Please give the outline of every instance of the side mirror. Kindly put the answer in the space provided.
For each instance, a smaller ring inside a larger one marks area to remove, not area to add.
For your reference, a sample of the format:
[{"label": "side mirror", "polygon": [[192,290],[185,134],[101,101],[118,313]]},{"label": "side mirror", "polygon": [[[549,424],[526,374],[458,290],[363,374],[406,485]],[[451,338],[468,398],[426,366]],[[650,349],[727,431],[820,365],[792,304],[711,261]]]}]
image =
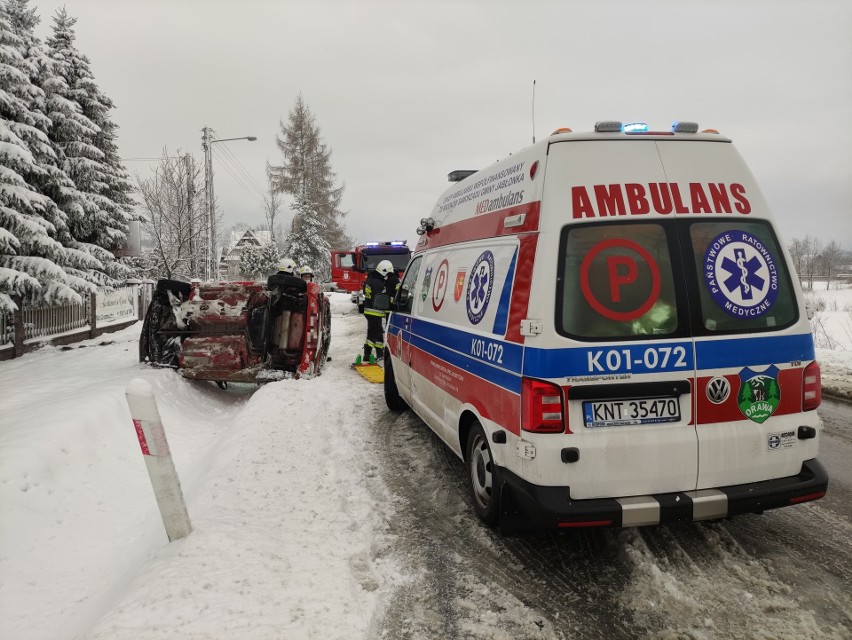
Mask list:
[{"label": "side mirror", "polygon": [[380,293],[375,296],[373,300],[373,308],[380,311],[386,311],[390,309],[390,304],[391,300],[389,295],[384,293]]},{"label": "side mirror", "polygon": [[394,300],[394,309],[401,311],[408,311],[409,293],[408,289],[404,288],[400,288]]}]

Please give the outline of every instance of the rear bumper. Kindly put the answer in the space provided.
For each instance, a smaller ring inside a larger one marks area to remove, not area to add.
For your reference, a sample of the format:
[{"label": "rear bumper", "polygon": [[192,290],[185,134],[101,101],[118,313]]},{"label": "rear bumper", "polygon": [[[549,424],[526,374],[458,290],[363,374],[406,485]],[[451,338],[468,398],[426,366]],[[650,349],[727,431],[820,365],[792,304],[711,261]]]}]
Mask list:
[{"label": "rear bumper", "polygon": [[745,513],[753,513],[792,505],[821,498],[827,490],[828,476],[826,469],[816,458],[804,462],[798,475],[788,477],[704,490],[628,497],[581,500],[571,500],[569,487],[544,487],[531,484],[506,469],[501,469],[501,504],[504,518],[510,519],[520,511],[539,525],[549,528],[567,528],[597,526],[624,527],[718,519]]}]

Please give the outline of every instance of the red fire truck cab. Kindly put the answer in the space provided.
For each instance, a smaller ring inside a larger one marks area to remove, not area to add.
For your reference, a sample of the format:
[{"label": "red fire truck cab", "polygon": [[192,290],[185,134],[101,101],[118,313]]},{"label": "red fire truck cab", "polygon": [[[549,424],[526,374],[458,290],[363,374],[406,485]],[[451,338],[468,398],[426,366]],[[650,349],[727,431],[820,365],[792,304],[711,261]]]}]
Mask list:
[{"label": "red fire truck cab", "polygon": [[352,293],[352,301],[358,303],[360,311],[363,303],[360,297],[362,287],[370,270],[375,269],[379,262],[386,259],[392,263],[395,270],[400,277],[408,264],[412,252],[407,245],[407,241],[386,241],[384,242],[369,242],[356,246],[353,250],[339,251],[333,251],[331,255],[332,270],[331,287],[333,291],[343,291]]}]

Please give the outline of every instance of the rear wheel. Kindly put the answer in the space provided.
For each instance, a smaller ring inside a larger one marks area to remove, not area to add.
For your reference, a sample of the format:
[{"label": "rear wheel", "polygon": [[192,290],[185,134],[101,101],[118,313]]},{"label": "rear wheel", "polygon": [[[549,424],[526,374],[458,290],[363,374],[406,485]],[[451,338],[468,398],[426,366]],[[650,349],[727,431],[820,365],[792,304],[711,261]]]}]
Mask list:
[{"label": "rear wheel", "polygon": [[466,465],[469,489],[475,511],[482,521],[492,527],[498,523],[500,503],[499,494],[499,487],[495,474],[496,469],[488,440],[484,430],[479,422],[475,421],[471,428],[467,445]]},{"label": "rear wheel", "polygon": [[396,386],[389,349],[385,348],[383,353],[384,361],[384,393],[387,406],[393,411],[400,412],[408,408],[408,405],[400,395]]}]

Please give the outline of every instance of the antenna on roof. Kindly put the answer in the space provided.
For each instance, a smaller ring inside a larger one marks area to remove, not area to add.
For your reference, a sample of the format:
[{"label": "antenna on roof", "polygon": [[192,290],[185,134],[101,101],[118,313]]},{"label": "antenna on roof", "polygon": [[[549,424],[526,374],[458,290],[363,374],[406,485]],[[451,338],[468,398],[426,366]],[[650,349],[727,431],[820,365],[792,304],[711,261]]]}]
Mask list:
[{"label": "antenna on roof", "polygon": [[535,144],[535,90],[536,82],[534,78],[532,88],[532,143]]}]

